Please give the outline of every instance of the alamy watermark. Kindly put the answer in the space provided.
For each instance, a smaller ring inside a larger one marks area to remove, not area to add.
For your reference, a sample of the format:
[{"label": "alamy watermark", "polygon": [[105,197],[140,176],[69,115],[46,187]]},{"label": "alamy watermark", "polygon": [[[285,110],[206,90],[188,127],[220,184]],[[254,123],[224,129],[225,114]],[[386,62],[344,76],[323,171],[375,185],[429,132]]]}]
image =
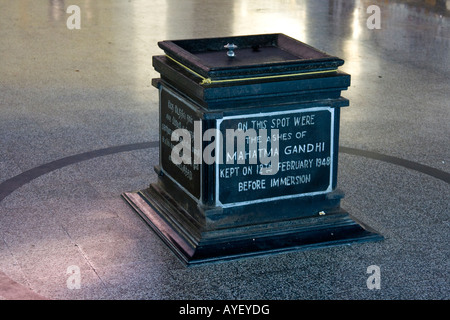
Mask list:
[{"label": "alamy watermark", "polygon": [[77,29],[77,30],[81,29],[81,11],[79,6],[75,5],[71,5],[67,7],[66,13],[71,14],[68,18],[66,22],[66,25],[69,30],[72,30]]},{"label": "alamy watermark", "polygon": [[[202,121],[194,121],[194,126],[193,137],[188,129],[175,129],[171,134],[171,142],[179,142],[171,149],[171,161],[176,165],[184,164],[193,165],[197,165],[203,162],[208,165],[217,164],[246,164],[247,159],[249,164],[260,164],[264,165],[260,172],[261,175],[273,175],[278,172],[279,156],[279,139],[275,138],[279,135],[279,129],[272,129],[269,136],[267,129],[236,129],[225,129],[225,151],[223,133],[218,129],[208,129],[202,134]],[[211,142],[204,148],[202,148],[203,142]],[[309,146],[305,144],[305,148],[314,148],[313,143]]]},{"label": "alamy watermark", "polygon": [[81,289],[81,273],[80,268],[76,265],[72,265],[67,268],[66,272],[69,276],[66,281],[66,284],[67,288],[71,290],[76,289]]},{"label": "alamy watermark", "polygon": [[366,284],[368,289],[373,290],[373,289],[377,289],[377,290],[381,289],[381,276],[380,267],[376,265],[371,265],[367,267],[366,273],[371,275],[367,278]]},{"label": "alamy watermark", "polygon": [[366,25],[369,30],[377,29],[381,29],[381,10],[379,6],[375,5],[371,5],[367,7],[366,12],[367,14],[371,14],[366,21]]}]

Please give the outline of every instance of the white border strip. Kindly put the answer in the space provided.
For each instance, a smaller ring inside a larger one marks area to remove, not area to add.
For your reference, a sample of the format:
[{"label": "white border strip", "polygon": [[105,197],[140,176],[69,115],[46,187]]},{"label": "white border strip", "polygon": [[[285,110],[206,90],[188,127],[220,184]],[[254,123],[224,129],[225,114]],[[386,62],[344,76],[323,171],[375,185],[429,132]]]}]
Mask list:
[{"label": "white border strip", "polygon": [[[267,113],[261,113],[244,115],[228,116],[216,120],[216,129],[220,131],[220,126],[223,120],[251,118],[271,116],[281,115],[285,114],[302,113],[318,111],[328,111],[331,113],[330,136],[330,158],[332,162],[330,165],[330,169],[329,184],[326,190],[307,193],[273,197],[261,199],[222,204],[219,200],[220,187],[219,182],[219,161],[216,161],[216,166],[215,201],[216,199],[215,205],[225,208],[252,204],[292,198],[317,195],[327,193],[332,191],[333,174],[335,165],[333,161],[334,157],[334,108],[330,107],[313,107],[311,108],[300,109],[294,110],[273,112]],[[219,150],[219,147],[216,143],[216,150]]]}]

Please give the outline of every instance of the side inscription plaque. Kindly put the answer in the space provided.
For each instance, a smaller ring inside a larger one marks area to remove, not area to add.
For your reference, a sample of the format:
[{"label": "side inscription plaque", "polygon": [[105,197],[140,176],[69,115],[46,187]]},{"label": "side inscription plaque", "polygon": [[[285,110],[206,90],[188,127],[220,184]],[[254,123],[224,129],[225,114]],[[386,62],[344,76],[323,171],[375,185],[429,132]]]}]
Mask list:
[{"label": "side inscription plaque", "polygon": [[183,129],[187,132],[191,140],[189,144],[191,147],[188,159],[193,159],[196,155],[195,153],[201,151],[195,148],[196,143],[195,122],[199,120],[194,108],[188,101],[165,88],[162,88],[160,94],[160,163],[165,174],[171,178],[176,183],[188,192],[192,196],[198,200],[201,192],[201,163],[195,163],[192,161],[187,161],[177,164],[172,160],[172,150],[180,142],[172,141],[172,135],[175,130]]}]

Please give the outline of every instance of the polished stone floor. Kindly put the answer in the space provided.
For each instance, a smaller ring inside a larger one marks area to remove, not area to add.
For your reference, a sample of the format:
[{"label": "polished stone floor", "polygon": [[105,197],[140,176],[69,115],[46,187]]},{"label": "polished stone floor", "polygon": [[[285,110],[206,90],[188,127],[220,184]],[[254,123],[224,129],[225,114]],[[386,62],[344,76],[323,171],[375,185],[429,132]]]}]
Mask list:
[{"label": "polished stone floor", "polygon": [[[0,2],[0,299],[409,299],[449,299],[450,164],[450,1],[436,0],[376,0],[185,1],[18,0]],[[157,178],[152,168],[158,163],[158,95],[150,80],[158,76],[151,64],[152,56],[162,54],[157,41],[263,33],[283,33],[345,60],[341,70],[352,75],[351,86],[342,95],[350,100],[350,107],[342,109],[338,185],[347,194],[341,205],[356,217],[382,234],[383,241],[296,252],[189,268],[185,268],[120,197],[121,192],[142,189]],[[368,289],[368,267],[375,265],[380,269],[380,288]],[[69,29],[77,12],[65,11],[71,4],[80,7],[80,29]]]}]

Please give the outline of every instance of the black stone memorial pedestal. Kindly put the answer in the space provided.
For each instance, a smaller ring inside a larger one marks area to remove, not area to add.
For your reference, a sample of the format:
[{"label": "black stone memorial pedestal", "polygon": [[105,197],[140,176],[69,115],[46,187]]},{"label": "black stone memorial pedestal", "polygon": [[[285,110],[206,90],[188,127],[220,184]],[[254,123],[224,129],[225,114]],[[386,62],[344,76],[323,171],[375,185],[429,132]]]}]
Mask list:
[{"label": "black stone memorial pedestal", "polygon": [[159,90],[160,104],[160,163],[155,169],[159,179],[146,189],[135,192],[126,192],[122,196],[180,258],[187,264],[193,264],[316,247],[383,239],[380,235],[350,216],[339,204],[344,194],[336,189],[338,162],[340,108],[348,105],[348,101],[340,95],[350,84],[350,76],[337,69],[345,62],[282,34],[267,34],[224,38],[165,41],[158,43],[166,55],[153,56],[153,65],[162,78],[153,80],[153,85]]}]

